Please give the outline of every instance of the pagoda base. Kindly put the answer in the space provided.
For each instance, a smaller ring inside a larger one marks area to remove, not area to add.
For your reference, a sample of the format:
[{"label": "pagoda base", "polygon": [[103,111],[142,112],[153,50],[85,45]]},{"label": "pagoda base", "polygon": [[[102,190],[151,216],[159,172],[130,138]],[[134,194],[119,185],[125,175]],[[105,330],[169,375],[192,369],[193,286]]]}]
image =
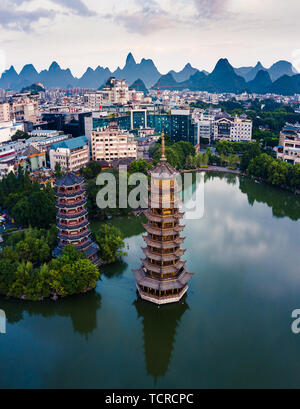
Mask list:
[{"label": "pagoda base", "polygon": [[164,305],[174,303],[176,303],[180,301],[187,291],[189,287],[186,285],[179,294],[174,295],[170,296],[160,296],[162,297],[152,295],[145,292],[141,290],[138,284],[136,285],[137,289],[140,296],[143,300],[160,305]]}]

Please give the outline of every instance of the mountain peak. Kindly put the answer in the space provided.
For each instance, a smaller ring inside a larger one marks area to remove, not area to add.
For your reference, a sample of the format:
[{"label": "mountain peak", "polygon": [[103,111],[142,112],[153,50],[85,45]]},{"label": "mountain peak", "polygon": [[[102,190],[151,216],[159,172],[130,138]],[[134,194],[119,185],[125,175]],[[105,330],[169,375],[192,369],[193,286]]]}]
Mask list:
[{"label": "mountain peak", "polygon": [[219,59],[212,74],[218,72],[225,71],[229,71],[234,72],[234,70],[232,66],[230,64],[227,58],[221,58],[223,59]]},{"label": "mountain peak", "polygon": [[129,64],[133,65],[134,64],[135,66],[136,62],[131,52],[130,52],[127,57],[126,60],[126,65],[130,65]]},{"label": "mountain peak", "polygon": [[49,68],[49,72],[51,70],[60,69],[60,68],[59,64],[55,61],[53,61]]}]

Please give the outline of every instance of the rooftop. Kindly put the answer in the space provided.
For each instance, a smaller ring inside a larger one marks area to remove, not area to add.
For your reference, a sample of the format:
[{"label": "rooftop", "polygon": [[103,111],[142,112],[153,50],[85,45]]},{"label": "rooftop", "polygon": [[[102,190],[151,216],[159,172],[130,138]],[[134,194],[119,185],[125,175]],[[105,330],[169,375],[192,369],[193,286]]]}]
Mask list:
[{"label": "rooftop", "polygon": [[66,173],[60,178],[55,181],[56,186],[62,186],[66,187],[76,185],[74,184],[79,184],[83,183],[84,179],[81,177],[76,176],[74,173]]},{"label": "rooftop", "polygon": [[84,146],[88,144],[88,140],[85,136],[81,136],[79,137],[70,139],[60,142],[53,144],[51,148],[55,150],[59,148],[69,149],[71,150],[79,148]]}]

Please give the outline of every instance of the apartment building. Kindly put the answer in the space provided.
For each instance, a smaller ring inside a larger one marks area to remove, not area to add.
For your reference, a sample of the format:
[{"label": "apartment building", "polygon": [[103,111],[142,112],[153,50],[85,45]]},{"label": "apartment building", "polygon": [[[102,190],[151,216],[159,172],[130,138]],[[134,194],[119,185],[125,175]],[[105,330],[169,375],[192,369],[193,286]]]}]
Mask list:
[{"label": "apartment building", "polygon": [[105,161],[110,162],[118,159],[129,158],[136,160],[137,158],[137,143],[133,135],[131,135],[128,131],[122,130],[118,127],[116,123],[112,123],[109,125],[92,131],[91,137],[92,153],[92,159],[95,161]]},{"label": "apartment building", "polygon": [[75,172],[86,166],[90,160],[90,152],[88,139],[84,136],[70,139],[52,145],[52,146],[49,152],[51,169],[54,170],[57,163],[59,163],[63,171]]},{"label": "apartment building", "polygon": [[141,95],[134,90],[130,90],[128,85],[125,80],[118,80],[114,77],[110,77],[107,81],[104,87],[100,91],[86,93],[84,96],[84,105],[88,108],[94,110],[99,110],[103,105],[112,104],[118,104],[122,105],[126,104],[130,101],[132,101],[138,97],[141,99]]},{"label": "apartment building", "polygon": [[0,122],[6,122],[10,121],[10,107],[9,103],[3,103],[1,104],[0,105]]},{"label": "apartment building", "polygon": [[300,164],[300,124],[298,123],[293,125],[291,124],[286,124],[280,134],[280,145],[277,149],[277,158],[288,163],[293,164]]}]

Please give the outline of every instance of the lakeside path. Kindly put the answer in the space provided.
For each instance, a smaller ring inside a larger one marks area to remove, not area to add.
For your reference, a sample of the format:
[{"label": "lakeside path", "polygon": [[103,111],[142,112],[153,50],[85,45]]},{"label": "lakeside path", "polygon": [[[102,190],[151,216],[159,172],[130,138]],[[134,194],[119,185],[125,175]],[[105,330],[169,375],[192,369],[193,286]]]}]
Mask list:
[{"label": "lakeside path", "polygon": [[210,166],[206,168],[198,168],[187,170],[181,170],[180,173],[187,173],[200,171],[201,172],[219,172],[236,174],[238,175],[243,173],[239,170],[233,170],[226,167],[214,166]]}]

